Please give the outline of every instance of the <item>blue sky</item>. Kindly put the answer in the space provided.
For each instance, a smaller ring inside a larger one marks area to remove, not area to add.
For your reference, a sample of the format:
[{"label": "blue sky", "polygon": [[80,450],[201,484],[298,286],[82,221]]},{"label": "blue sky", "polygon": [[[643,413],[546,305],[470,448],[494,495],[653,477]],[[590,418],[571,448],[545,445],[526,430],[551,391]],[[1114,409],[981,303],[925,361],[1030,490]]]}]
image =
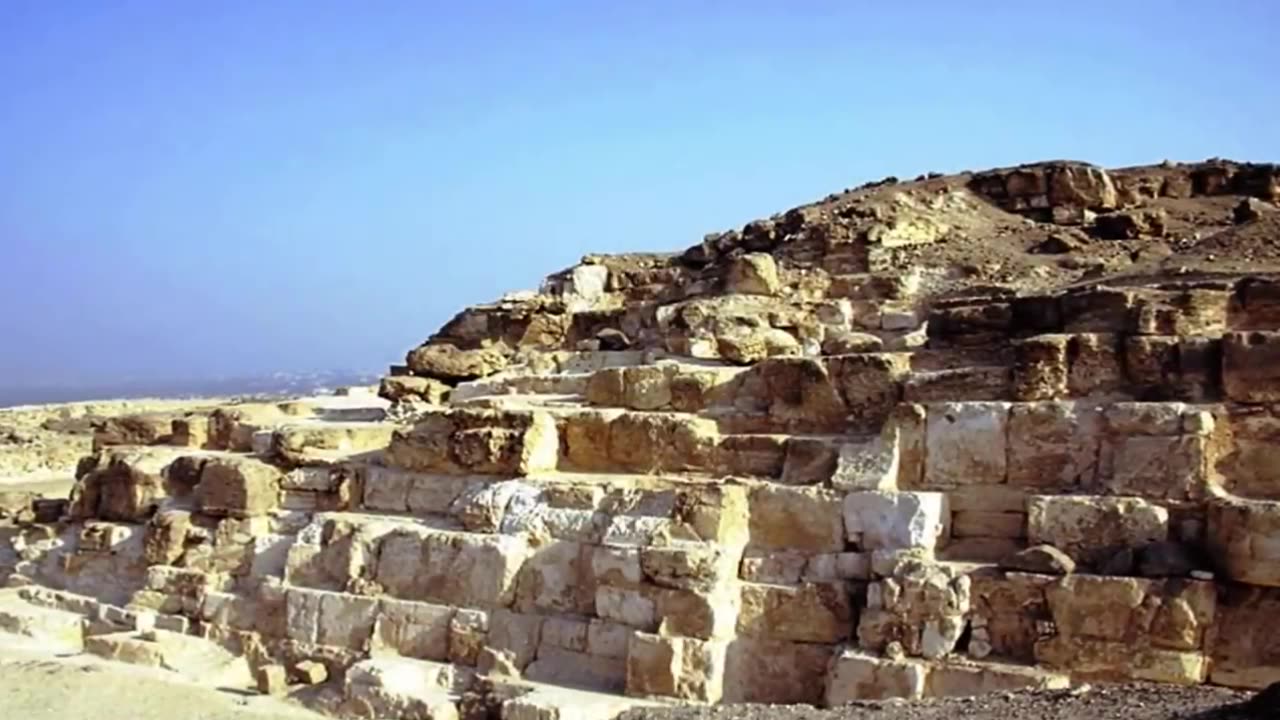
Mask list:
[{"label": "blue sky", "polygon": [[1114,165],[1210,157],[1280,161],[1275,53],[1280,44],[1280,5],[1273,2],[750,2],[243,2],[128,2],[8,0],[0,4],[0,377],[11,383],[90,381],[344,367],[375,369],[396,360],[463,306],[527,287],[589,252],[680,249],[713,232],[873,179],[1066,157]]}]

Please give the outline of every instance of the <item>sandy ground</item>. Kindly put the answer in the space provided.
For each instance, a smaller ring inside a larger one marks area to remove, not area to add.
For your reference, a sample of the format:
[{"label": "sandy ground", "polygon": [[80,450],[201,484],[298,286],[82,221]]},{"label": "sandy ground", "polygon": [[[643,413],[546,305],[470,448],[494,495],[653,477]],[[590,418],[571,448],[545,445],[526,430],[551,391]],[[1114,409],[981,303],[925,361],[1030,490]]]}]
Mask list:
[{"label": "sandy ground", "polygon": [[263,696],[244,689],[221,689],[195,684],[172,672],[104,661],[87,654],[61,658],[14,636],[0,635],[0,718],[30,720],[230,720],[238,718],[297,720],[318,720],[326,716],[304,710],[285,700]]}]

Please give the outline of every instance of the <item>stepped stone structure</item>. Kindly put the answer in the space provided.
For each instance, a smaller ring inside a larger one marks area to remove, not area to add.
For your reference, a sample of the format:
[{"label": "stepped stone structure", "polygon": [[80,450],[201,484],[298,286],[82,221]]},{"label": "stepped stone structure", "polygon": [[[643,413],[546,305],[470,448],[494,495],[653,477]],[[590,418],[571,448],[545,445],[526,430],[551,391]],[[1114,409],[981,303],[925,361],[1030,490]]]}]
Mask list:
[{"label": "stepped stone structure", "polygon": [[635,704],[761,702],[835,705],[866,698],[946,696],[1114,679],[1259,688],[1280,679],[1280,281],[1270,270],[1280,231],[1280,167],[1217,162],[1110,170],[1071,161],[867,185],[706,240],[680,254],[590,256],[530,291],[462,311],[391,371],[376,394],[129,418],[100,427],[69,502],[39,500],[0,526],[0,626],[125,660],[165,666],[199,640],[216,646],[272,693],[296,682],[329,686],[332,712],[351,717],[608,718]]}]

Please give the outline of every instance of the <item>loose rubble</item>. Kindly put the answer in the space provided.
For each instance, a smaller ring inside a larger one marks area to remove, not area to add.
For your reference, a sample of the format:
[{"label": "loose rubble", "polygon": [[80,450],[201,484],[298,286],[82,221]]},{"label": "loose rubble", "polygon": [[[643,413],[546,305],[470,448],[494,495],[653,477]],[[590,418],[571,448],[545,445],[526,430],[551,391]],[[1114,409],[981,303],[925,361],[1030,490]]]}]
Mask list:
[{"label": "loose rubble", "polygon": [[[589,256],[529,291],[461,311],[365,395],[123,417],[96,425],[68,501],[9,496],[0,506],[0,629],[124,661],[168,667],[207,644],[220,663],[271,695],[325,689],[325,711],[351,717],[583,718],[644,717],[683,705],[759,703],[837,706],[872,700],[968,697],[1020,690],[1059,691],[1084,682],[1143,682],[1256,690],[1280,680],[1280,444],[1280,279],[1272,275],[1280,168],[1213,161],[1110,171],[1083,163],[1059,162],[864,187],[720,234],[678,254]],[[671,717],[764,717],[703,708],[671,711]]]}]

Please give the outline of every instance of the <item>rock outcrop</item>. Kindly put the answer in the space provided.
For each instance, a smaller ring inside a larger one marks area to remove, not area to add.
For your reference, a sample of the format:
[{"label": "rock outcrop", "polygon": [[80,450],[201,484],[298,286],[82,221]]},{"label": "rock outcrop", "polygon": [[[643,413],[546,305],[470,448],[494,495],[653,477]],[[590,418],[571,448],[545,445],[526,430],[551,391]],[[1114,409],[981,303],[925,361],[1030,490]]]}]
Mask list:
[{"label": "rock outcrop", "polygon": [[1280,168],[1214,161],[1116,170],[1067,161],[863,187],[706,239],[680,254],[591,256],[530,292],[464,310],[405,358],[362,407],[244,406],[169,421],[129,418],[101,427],[66,508],[0,516],[0,573],[34,607],[87,614],[89,634],[111,638],[146,627],[199,635],[246,657],[267,693],[299,679],[341,688],[344,713],[450,718],[471,708],[500,708],[503,717],[609,718],[635,702],[843,703],[854,699],[958,695],[1101,679],[1261,688],[1280,679],[1280,445],[1280,280],[1270,274]]}]

